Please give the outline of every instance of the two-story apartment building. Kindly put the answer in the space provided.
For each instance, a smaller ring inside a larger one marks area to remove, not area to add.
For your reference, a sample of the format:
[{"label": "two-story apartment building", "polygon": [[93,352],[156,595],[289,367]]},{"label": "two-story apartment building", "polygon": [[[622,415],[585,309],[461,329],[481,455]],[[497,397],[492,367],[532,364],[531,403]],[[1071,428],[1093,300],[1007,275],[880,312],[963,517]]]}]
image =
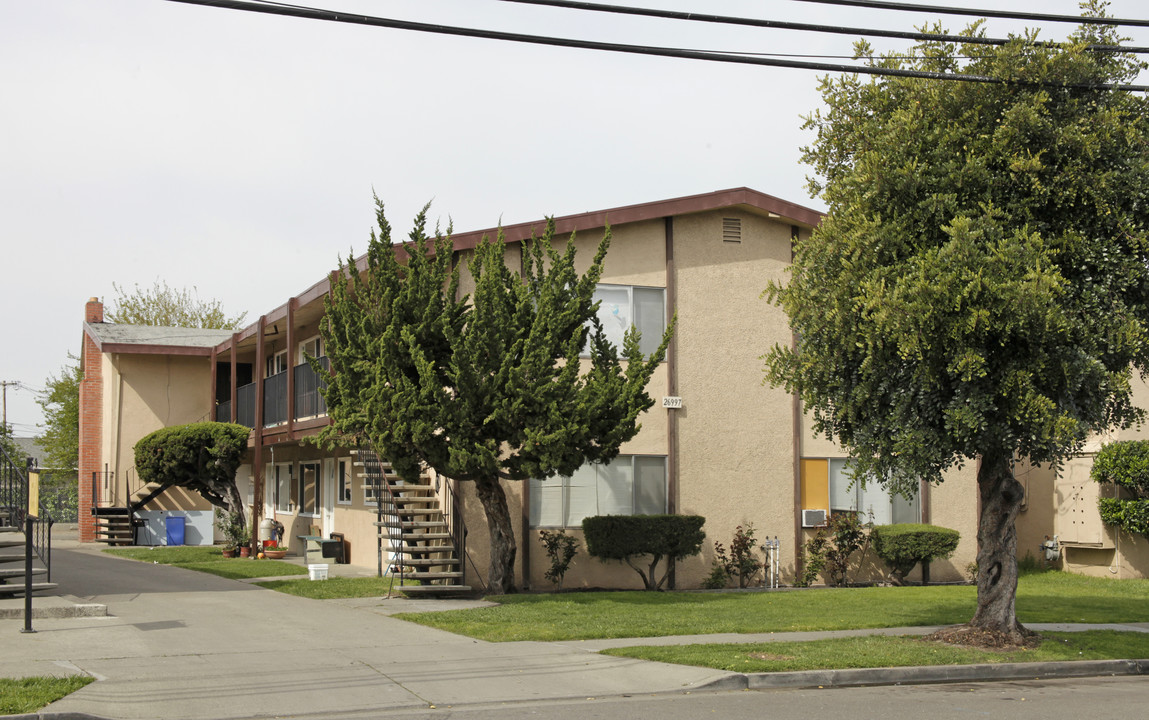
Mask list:
[{"label": "two-story apartment building", "polygon": [[[586,466],[570,477],[505,484],[520,548],[517,571],[520,586],[545,588],[546,559],[539,542],[539,530],[560,527],[581,536],[581,519],[595,514],[684,513],[706,517],[704,554],[678,563],[676,586],[697,587],[709,571],[715,541],[728,543],[737,525],[753,524],[760,538],[778,538],[783,582],[792,580],[801,547],[820,511],[863,511],[876,523],[925,521],[959,530],[963,538],[955,556],[930,568],[933,580],[960,580],[976,553],[976,467],[970,464],[907,502],[875,486],[857,488],[843,472],[847,458],[838,446],[813,434],[797,397],[763,383],[761,355],[773,345],[794,342],[784,312],[759,296],[770,280],[784,280],[794,244],[807,237],[821,216],[814,210],[745,188],[741,188],[556,218],[558,234],[575,232],[585,269],[608,221],[614,234],[598,292],[601,316],[617,341],[632,323],[653,343],[674,314],[678,321],[672,347],[648,387],[656,405],[641,417],[642,430],[609,466]],[[403,497],[369,475],[354,448],[322,449],[307,440],[328,424],[318,376],[303,358],[325,356],[319,329],[331,268],[316,268],[319,281],[237,332],[123,327],[103,323],[99,301],[88,302],[84,336],[84,384],[81,391],[81,509],[122,505],[139,494],[130,449],[141,436],[160,427],[213,418],[250,426],[249,450],[237,480],[253,514],[281,522],[294,551],[302,551],[302,535],[339,533],[349,542],[351,563],[374,567],[380,545],[384,560],[422,571],[432,565],[446,581],[482,586],[488,563],[486,519],[471,488],[430,474],[420,497]],[[566,576],[566,587],[637,587],[639,577],[625,565],[601,563],[582,552]],[[378,521],[440,535],[457,553],[391,555],[400,541],[378,538]],[[142,509],[149,539],[159,533],[158,518],[175,509],[210,514],[203,500],[176,495],[157,498]],[[503,228],[512,267],[521,241],[544,228],[543,220]],[[454,247],[461,263],[490,229],[454,234]],[[193,517],[188,541],[211,542],[204,520]],[[96,540],[99,523],[93,518],[82,524],[82,540]]]}]

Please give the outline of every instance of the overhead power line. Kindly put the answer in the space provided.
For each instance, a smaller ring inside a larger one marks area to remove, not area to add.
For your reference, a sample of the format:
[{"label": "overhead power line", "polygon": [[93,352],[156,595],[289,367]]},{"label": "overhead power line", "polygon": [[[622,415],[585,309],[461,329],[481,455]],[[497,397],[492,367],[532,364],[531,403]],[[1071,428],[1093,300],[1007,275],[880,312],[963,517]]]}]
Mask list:
[{"label": "overhead power line", "polygon": [[[662,10],[567,0],[499,0],[505,2],[598,12],[743,26],[859,36],[905,39],[920,41],[963,43],[1000,46],[1009,43],[1010,39],[863,28],[849,27],[708,14],[704,13]],[[1091,45],[1087,48],[1094,51],[1112,52],[1149,53],[1149,47],[1128,47],[1117,45]],[[1052,46],[1059,43],[1043,42],[1035,44]]]},{"label": "overhead power line", "polygon": [[950,6],[927,5],[881,0],[796,0],[803,2],[892,10],[954,15],[1071,23],[1122,26],[1149,27],[1149,19],[1114,18],[1106,17],[1036,13],[1016,11],[987,9],[958,8]]},{"label": "overhead power line", "polygon": [[968,74],[944,73],[858,65],[823,63],[742,55],[719,51],[696,51],[653,46],[611,43],[478,29],[401,20],[278,3],[248,2],[237,0],[168,0],[173,2],[309,19],[439,34],[542,45],[729,63],[834,72],[854,73],[927,79],[998,84],[1012,84],[1089,90],[1112,89],[1131,91],[1149,91],[1148,85],[1027,83],[1022,81]]}]

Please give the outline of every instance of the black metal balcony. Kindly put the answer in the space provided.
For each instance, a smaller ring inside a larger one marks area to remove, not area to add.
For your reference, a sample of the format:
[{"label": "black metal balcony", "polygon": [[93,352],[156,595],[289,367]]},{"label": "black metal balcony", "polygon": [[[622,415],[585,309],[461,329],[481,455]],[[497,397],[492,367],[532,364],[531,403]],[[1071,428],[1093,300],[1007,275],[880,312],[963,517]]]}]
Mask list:
[{"label": "black metal balcony", "polygon": [[255,383],[251,383],[237,388],[237,423],[244,425],[250,428],[254,428],[255,424],[256,394],[257,387]]},{"label": "black metal balcony", "polygon": [[328,358],[324,356],[317,359],[324,371],[323,373],[316,373],[309,364],[299,365],[293,368],[294,375],[295,419],[307,418],[325,415],[327,411],[326,405],[320,389],[326,386],[326,371],[329,366]]},{"label": "black metal balcony", "polygon": [[287,422],[287,372],[283,371],[264,379],[263,412],[263,420],[265,428]]}]

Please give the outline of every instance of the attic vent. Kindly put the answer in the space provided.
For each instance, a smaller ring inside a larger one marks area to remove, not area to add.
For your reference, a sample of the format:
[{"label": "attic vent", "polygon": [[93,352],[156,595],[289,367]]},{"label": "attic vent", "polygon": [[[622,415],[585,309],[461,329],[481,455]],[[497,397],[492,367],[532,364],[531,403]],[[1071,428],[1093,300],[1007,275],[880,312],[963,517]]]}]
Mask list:
[{"label": "attic vent", "polygon": [[724,242],[741,243],[741,218],[723,218],[722,225],[722,238]]}]

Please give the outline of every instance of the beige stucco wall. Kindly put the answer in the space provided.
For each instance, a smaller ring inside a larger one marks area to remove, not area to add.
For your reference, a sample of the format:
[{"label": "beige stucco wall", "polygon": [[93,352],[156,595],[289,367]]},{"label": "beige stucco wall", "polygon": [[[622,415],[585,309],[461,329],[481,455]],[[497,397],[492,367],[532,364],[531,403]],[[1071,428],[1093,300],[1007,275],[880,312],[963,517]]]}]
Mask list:
[{"label": "beige stucco wall", "polygon": [[[104,395],[103,442],[101,451],[116,479],[117,502],[124,502],[128,493],[141,486],[134,464],[134,445],[139,439],[160,428],[206,420],[211,410],[210,397],[211,370],[209,359],[200,357],[122,354],[104,354],[103,359]],[[149,509],[207,509],[211,506],[197,494],[175,490],[149,505]]]}]

